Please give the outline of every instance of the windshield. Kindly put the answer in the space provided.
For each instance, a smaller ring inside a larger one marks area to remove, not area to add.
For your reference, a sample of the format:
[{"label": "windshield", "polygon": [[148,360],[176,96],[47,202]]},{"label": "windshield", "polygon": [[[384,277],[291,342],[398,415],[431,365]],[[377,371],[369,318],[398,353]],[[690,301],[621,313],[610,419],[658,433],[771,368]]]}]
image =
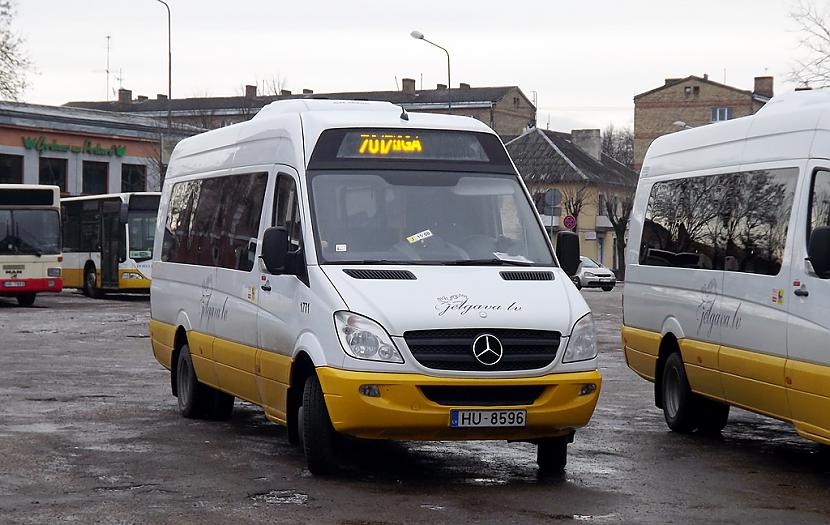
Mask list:
[{"label": "windshield", "polygon": [[157,214],[154,212],[139,212],[131,211],[128,217],[129,239],[129,250],[128,254],[129,258],[139,261],[151,259],[154,241],[156,220]]},{"label": "windshield", "polygon": [[310,173],[313,213],[319,255],[322,263],[414,264],[553,265],[553,258],[546,240],[524,191],[515,175],[445,172],[371,171],[371,172]]},{"label": "windshield", "polygon": [[585,256],[581,256],[581,264],[583,268],[596,268],[600,267],[600,265],[591,259]]},{"label": "windshield", "polygon": [[58,210],[52,209],[26,209],[4,210],[0,209],[0,254],[30,254],[37,255],[61,253],[60,243],[60,223]]}]

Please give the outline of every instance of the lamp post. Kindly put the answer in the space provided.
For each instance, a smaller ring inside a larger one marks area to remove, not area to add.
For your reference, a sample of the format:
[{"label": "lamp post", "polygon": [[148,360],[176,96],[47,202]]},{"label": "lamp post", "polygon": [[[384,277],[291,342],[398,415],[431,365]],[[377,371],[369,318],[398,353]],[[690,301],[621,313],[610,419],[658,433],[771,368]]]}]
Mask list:
[{"label": "lamp post", "polygon": [[171,109],[172,87],[172,63],[171,40],[171,15],[170,8],[166,1],[162,0],[156,0],[165,6],[167,10],[168,32],[168,88],[167,111],[167,124],[168,130],[171,126]]},{"label": "lamp post", "polygon": [[410,33],[412,38],[426,42],[442,50],[446,53],[447,57],[447,69],[448,81],[447,85],[448,101],[448,113],[452,114],[451,113],[451,78],[450,61],[450,57],[449,53],[447,49],[425,38],[423,34],[419,31],[415,30]]}]

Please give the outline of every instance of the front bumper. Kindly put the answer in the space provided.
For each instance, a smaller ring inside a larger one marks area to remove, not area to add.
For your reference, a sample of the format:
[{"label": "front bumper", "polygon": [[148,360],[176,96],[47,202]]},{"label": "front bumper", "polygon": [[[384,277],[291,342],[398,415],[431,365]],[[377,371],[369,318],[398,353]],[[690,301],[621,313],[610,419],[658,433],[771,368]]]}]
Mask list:
[{"label": "front bumper", "polygon": [[15,296],[25,294],[43,292],[60,292],[63,287],[63,282],[61,277],[55,278],[37,278],[15,279],[0,279],[0,296]]},{"label": "front bumper", "polygon": [[[586,372],[551,374],[532,378],[486,379],[476,378],[466,379],[434,377],[416,374],[357,372],[324,367],[316,369],[334,428],[341,433],[361,438],[411,440],[468,440],[473,439],[526,440],[563,435],[587,424],[593,413],[600,393],[601,375],[597,370]],[[418,387],[425,386],[521,386],[545,386],[543,393],[531,405],[503,406],[445,406],[429,400]],[[520,428],[449,428],[450,410],[456,408],[485,409],[527,409],[527,426]],[[359,393],[359,386],[368,384],[379,386],[381,397],[368,397]],[[585,384],[595,384],[597,389],[587,395],[578,395]]]},{"label": "front bumper", "polygon": [[581,279],[583,287],[591,288],[596,287],[611,286],[615,286],[616,282],[616,277],[582,277]]}]

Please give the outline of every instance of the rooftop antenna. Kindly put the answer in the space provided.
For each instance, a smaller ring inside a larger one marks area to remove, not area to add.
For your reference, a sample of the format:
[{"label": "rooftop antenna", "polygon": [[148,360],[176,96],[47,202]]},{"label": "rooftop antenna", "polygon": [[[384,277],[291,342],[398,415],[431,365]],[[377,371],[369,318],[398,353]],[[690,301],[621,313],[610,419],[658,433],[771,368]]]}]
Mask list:
[{"label": "rooftop antenna", "polygon": [[423,73],[420,73],[420,91],[423,91]]},{"label": "rooftop antenna", "polygon": [[401,116],[400,114],[400,119],[405,121],[409,121],[409,116],[406,110],[403,106],[400,106],[402,111]]},{"label": "rooftop antenna", "polygon": [[398,80],[396,74],[394,78],[395,79],[396,91],[400,91],[399,86]]},{"label": "rooftop antenna", "polygon": [[723,83],[726,84],[727,80],[727,70],[725,67],[723,70]]},{"label": "rooftop antenna", "polygon": [[122,89],[123,85],[123,81],[124,79],[121,68],[119,68],[118,73],[119,74],[114,74],[114,78],[118,81],[118,86],[119,90]]},{"label": "rooftop antenna", "polygon": [[547,122],[546,129],[549,130],[550,130],[550,113],[548,113],[547,116]]},{"label": "rooftop antenna", "polygon": [[531,91],[531,92],[533,96],[533,103],[534,107],[537,107],[537,103],[538,93],[536,90]]},{"label": "rooftop antenna", "polygon": [[110,44],[111,36],[106,34],[106,71],[105,69],[106,75],[106,100],[109,101],[110,91],[109,83],[110,77]]}]

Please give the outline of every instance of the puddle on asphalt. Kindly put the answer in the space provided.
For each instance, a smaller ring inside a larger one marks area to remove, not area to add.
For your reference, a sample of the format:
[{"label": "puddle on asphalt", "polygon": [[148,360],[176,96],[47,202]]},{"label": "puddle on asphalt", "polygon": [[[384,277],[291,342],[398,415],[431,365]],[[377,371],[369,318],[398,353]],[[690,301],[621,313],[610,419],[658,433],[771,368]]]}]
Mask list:
[{"label": "puddle on asphalt", "polygon": [[461,480],[461,483],[466,484],[480,486],[494,486],[507,484],[507,480],[502,479],[488,478],[467,478]]},{"label": "puddle on asphalt", "polygon": [[445,509],[445,507],[443,506],[431,504],[421,504],[420,507],[429,510],[440,511]]},{"label": "puddle on asphalt", "polygon": [[294,490],[273,490],[268,492],[256,494],[249,496],[254,502],[281,505],[303,505],[307,503],[309,499],[308,495],[303,493],[292,491]]}]

